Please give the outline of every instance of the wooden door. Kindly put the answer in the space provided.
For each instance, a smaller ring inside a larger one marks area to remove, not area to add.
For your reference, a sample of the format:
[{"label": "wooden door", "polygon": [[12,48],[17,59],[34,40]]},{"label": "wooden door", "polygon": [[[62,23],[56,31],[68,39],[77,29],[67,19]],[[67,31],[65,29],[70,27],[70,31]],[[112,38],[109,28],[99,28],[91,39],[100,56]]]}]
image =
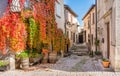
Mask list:
[{"label": "wooden door", "polygon": [[109,60],[110,52],[110,26],[108,22],[107,25],[107,56]]}]

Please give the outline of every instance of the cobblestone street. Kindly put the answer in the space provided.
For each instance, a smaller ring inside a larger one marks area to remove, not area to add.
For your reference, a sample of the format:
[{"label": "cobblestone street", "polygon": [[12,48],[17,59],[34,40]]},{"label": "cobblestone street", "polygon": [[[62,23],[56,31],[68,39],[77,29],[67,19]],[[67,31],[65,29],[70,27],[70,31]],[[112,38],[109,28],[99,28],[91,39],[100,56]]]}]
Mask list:
[{"label": "cobblestone street", "polygon": [[7,75],[12,76],[120,76],[120,73],[116,73],[108,71],[104,71],[107,69],[103,69],[102,65],[99,62],[101,61],[94,59],[96,58],[91,58],[88,56],[81,56],[71,55],[71,56],[63,58],[62,58],[55,64],[43,64],[37,65],[33,67],[30,67],[35,69],[33,70],[34,69],[30,70],[25,70],[27,71],[20,70],[10,71],[2,72],[1,71],[0,76],[9,76]]},{"label": "cobblestone street", "polygon": [[109,68],[105,69],[102,65],[101,56],[97,56],[91,57],[87,54],[85,53],[88,53],[86,49],[86,46],[84,45],[75,45],[73,49],[72,47],[71,54],[72,55],[62,58],[61,58],[54,64],[38,64],[29,68],[28,70],[18,70],[12,71],[0,72],[0,76],[22,76],[20,75],[25,76],[119,76],[120,74],[118,73],[114,73],[111,68]]}]

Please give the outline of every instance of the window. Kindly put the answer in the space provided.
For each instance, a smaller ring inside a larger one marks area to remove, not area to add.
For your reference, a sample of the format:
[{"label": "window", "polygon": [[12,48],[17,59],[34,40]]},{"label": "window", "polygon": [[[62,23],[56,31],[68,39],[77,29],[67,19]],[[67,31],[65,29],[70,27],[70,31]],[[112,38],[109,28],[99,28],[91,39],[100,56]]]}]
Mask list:
[{"label": "window", "polygon": [[27,9],[29,9],[30,5],[30,4],[29,0],[25,0],[24,8]]},{"label": "window", "polygon": [[67,31],[67,36],[69,39],[69,31]]},{"label": "window", "polygon": [[75,33],[73,33],[73,42],[75,42]]},{"label": "window", "polygon": [[21,11],[20,4],[19,0],[12,0],[11,4],[10,5],[10,10],[13,12],[20,12]]},{"label": "window", "polygon": [[73,33],[71,31],[71,41],[73,38]]},{"label": "window", "polygon": [[90,20],[88,20],[88,29],[90,29]]},{"label": "window", "polygon": [[95,15],[93,12],[93,17],[92,21],[93,25],[95,23],[95,19],[94,16],[95,18],[94,14]]},{"label": "window", "polygon": [[56,15],[60,17],[61,17],[61,6],[59,2],[57,0],[56,5]]},{"label": "window", "polygon": [[88,18],[88,29],[90,29],[91,21],[91,14]]},{"label": "window", "polygon": [[93,34],[90,36],[92,36],[91,40],[92,38],[92,46],[93,44]]},{"label": "window", "polygon": [[71,22],[73,22],[73,18],[71,13]]}]

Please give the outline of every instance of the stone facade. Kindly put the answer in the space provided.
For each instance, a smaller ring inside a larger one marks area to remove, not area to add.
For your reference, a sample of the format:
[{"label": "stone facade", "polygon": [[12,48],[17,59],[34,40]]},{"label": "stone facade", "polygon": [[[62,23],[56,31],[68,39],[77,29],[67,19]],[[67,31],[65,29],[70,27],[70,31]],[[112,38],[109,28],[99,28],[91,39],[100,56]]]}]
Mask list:
[{"label": "stone facade", "polygon": [[97,24],[98,34],[98,38],[100,41],[100,49],[102,52],[104,58],[108,58],[110,61],[112,68],[116,71],[120,71],[120,0],[97,0]]},{"label": "stone facade", "polygon": [[67,37],[71,40],[70,41],[71,46],[75,43],[79,42],[78,41],[78,30],[79,22],[77,18],[77,15],[69,6],[65,5],[64,7],[65,13],[65,25]]},{"label": "stone facade", "polygon": [[94,42],[95,44],[96,32],[96,27],[95,22],[96,24],[95,18],[96,16],[95,11],[95,7],[96,9],[95,5],[92,5],[91,7],[85,15],[82,20],[83,20],[84,26],[84,43],[86,43],[90,46],[90,50],[93,51],[95,51],[95,45]]}]

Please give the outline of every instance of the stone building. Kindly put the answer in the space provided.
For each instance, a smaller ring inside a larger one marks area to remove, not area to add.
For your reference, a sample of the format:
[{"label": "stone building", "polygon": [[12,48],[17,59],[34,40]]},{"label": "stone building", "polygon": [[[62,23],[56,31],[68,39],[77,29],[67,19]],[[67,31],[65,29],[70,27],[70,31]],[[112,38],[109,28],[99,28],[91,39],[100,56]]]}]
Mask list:
[{"label": "stone building", "polygon": [[64,10],[64,0],[56,0],[55,5],[55,16],[57,24],[57,27],[63,30],[64,34],[65,32],[65,23]]},{"label": "stone building", "polygon": [[96,0],[97,2],[97,31],[98,35],[97,35],[100,42],[100,49],[98,50],[101,50],[104,58],[108,58],[111,64],[112,68],[116,71],[120,71],[120,0]]},{"label": "stone building", "polygon": [[88,44],[90,47],[90,49],[88,50],[95,51],[95,44],[96,32],[95,34],[96,30],[96,25],[95,16],[96,16],[95,12],[96,8],[95,5],[92,5],[88,11],[85,15],[82,20],[83,20],[84,26],[83,30],[84,28],[84,43]]},{"label": "stone building", "polygon": [[79,23],[77,19],[78,15],[67,5],[64,5],[65,17],[65,28],[67,36],[70,40],[71,47],[74,43],[77,43],[78,39],[78,29]]}]

